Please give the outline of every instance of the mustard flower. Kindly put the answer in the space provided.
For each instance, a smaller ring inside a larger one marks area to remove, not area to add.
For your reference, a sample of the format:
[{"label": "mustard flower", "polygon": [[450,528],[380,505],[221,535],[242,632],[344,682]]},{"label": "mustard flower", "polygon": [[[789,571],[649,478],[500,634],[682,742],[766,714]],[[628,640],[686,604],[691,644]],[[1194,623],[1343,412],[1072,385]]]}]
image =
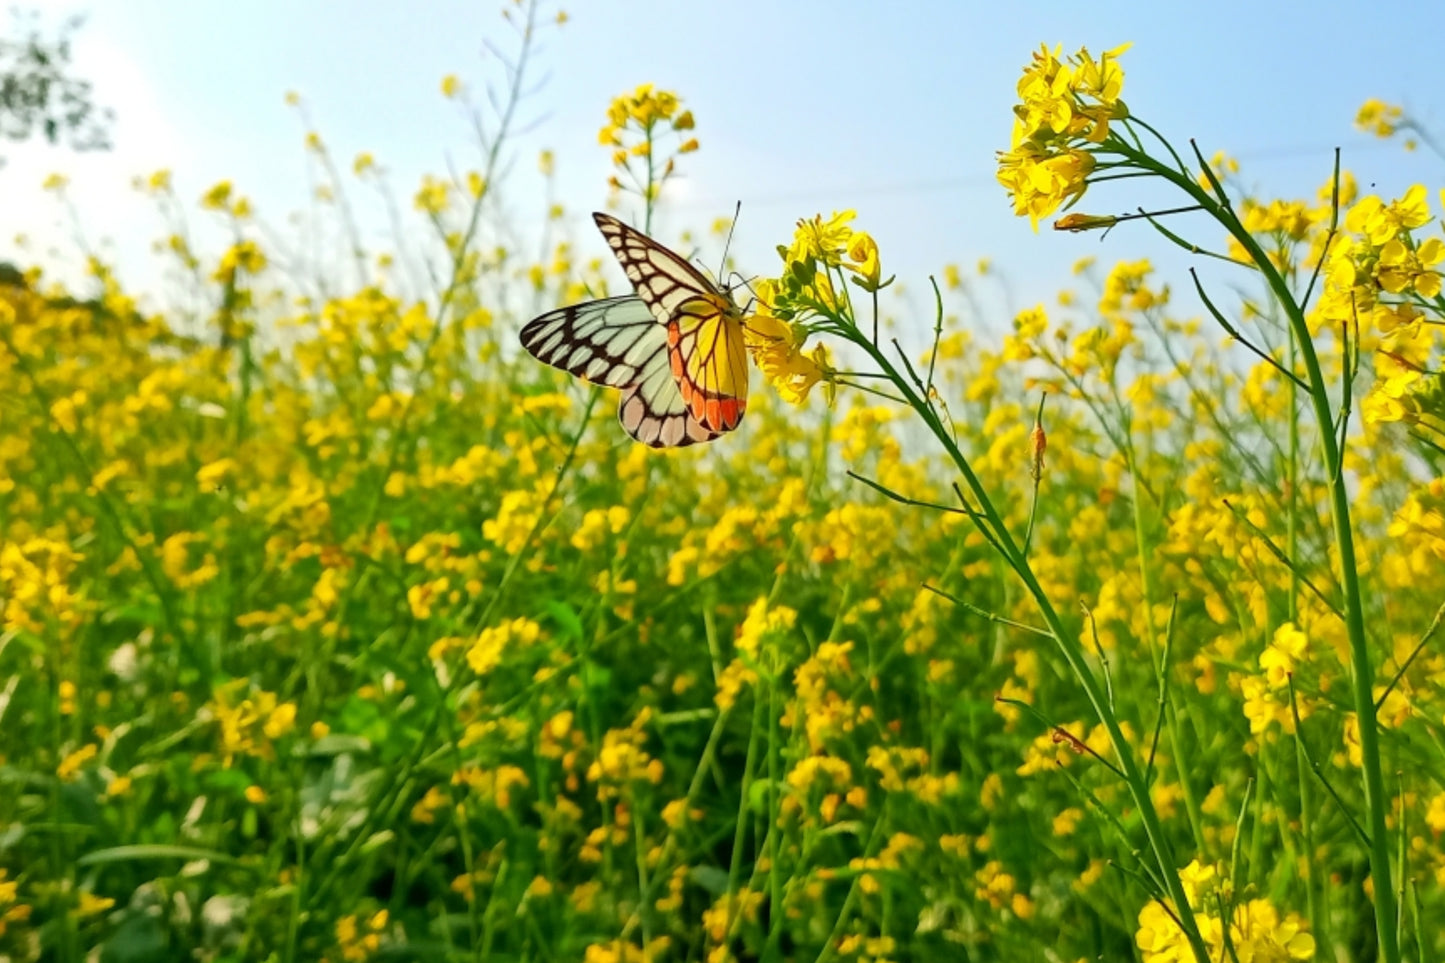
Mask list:
[{"label": "mustard flower", "polygon": [[803,353],[802,346],[808,335],[806,328],[788,323],[764,313],[749,316],[744,336],[754,362],[767,380],[785,401],[795,405],[804,404],[812,388],[821,381],[831,380],[833,374],[826,347],[821,344],[816,345],[811,354]]},{"label": "mustard flower", "polygon": [[1355,121],[1356,128],[1382,138],[1387,138],[1393,135],[1399,127],[1403,116],[1403,109],[1396,105],[1390,105],[1378,99],[1371,98],[1362,105],[1357,114]]}]

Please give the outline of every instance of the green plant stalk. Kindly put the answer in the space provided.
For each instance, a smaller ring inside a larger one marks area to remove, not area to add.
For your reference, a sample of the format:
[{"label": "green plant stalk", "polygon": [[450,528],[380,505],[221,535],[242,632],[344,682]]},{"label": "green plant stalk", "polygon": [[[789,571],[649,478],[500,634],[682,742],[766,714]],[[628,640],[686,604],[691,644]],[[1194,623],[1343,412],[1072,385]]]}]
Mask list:
[{"label": "green plant stalk", "polygon": [[639,902],[638,906],[643,946],[649,946],[653,939],[651,920],[653,913],[652,907],[646,904],[647,895],[652,889],[647,867],[647,841],[644,823],[645,806],[639,805],[632,787],[628,788],[628,804],[633,810],[634,852],[638,886]]},{"label": "green plant stalk", "polygon": [[[754,705],[743,775],[740,785],[739,806],[728,876],[727,897],[728,901],[728,913],[724,930],[724,946],[735,936],[734,927],[741,927],[745,915],[738,912],[741,894],[739,888],[742,870],[743,846],[748,823],[749,796],[758,768],[758,754],[760,749],[767,751],[761,744],[767,739],[764,716],[767,705],[754,689]],[[764,680],[760,674],[759,685]]]},{"label": "green plant stalk", "polygon": [[1088,664],[1087,656],[1078,641],[1068,634],[1060,618],[988,496],[987,491],[950,434],[927,403],[877,346],[866,339],[858,329],[842,324],[838,332],[869,354],[942,444],[978,503],[978,509],[1006,558],[1035,601],[1044,622],[1108,733],[1167,890],[1184,932],[1199,963],[1212,963],[1179,876],[1176,861],[1138,764],[1106,696]]},{"label": "green plant stalk", "polygon": [[769,897],[771,909],[769,917],[771,925],[766,942],[765,959],[777,959],[787,918],[784,908],[783,876],[779,862],[781,854],[779,838],[781,834],[780,794],[778,788],[781,779],[780,758],[783,749],[779,724],[782,714],[779,708],[778,685],[770,678],[768,686],[768,786],[767,801],[768,829],[766,843]]},{"label": "green plant stalk", "polygon": [[1217,220],[1248,253],[1286,315],[1304,368],[1318,430],[1332,508],[1332,519],[1339,559],[1339,575],[1352,667],[1351,691],[1357,717],[1362,759],[1362,773],[1378,946],[1382,963],[1401,963],[1396,925],[1397,911],[1386,823],[1388,805],[1382,776],[1376,714],[1372,690],[1373,671],[1364,623],[1362,593],[1355,553],[1348,494],[1343,473],[1334,470],[1339,463],[1339,439],[1334,433],[1328,390],[1302,308],[1296,303],[1284,278],[1232,211],[1182,172],[1165,166],[1113,136],[1107,146],[1189,194]]},{"label": "green plant stalk", "polygon": [[[860,899],[860,880],[866,873],[861,871],[852,874],[847,894],[835,920],[834,925],[814,963],[830,963],[838,954],[838,946],[850,919]],[[888,806],[885,802],[883,811],[870,829],[868,838],[863,849],[863,859],[869,859],[875,857],[881,848],[884,836],[883,827],[889,820]]]},{"label": "green plant stalk", "polygon": [[[1171,667],[1160,663],[1161,648],[1153,622],[1154,600],[1154,587],[1148,560],[1148,551],[1143,513],[1143,500],[1136,491],[1132,501],[1137,556],[1144,602],[1146,630],[1152,656],[1150,663],[1155,671],[1156,683],[1160,683]],[[1192,833],[1197,851],[1202,854],[1208,850],[1205,843],[1198,800],[1192,784],[1172,700],[1166,698],[1159,707],[1163,717]],[[1126,457],[1131,477],[1139,478],[1139,470],[1131,431],[1126,429]]]},{"label": "green plant stalk", "polygon": [[[1321,903],[1319,873],[1314,850],[1313,815],[1308,764],[1297,728],[1294,735],[1302,841],[1305,858],[1306,908],[1317,947],[1324,958],[1332,958],[1328,933],[1328,921]],[[1288,382],[1290,400],[1288,430],[1288,450],[1286,472],[1288,489],[1286,499],[1287,555],[1294,564],[1289,565],[1290,591],[1288,599],[1289,621],[1298,624],[1301,582],[1298,567],[1299,508],[1298,504],[1300,439],[1298,411],[1299,384],[1292,380]],[[1288,348],[1289,369],[1293,372],[1298,359],[1292,331]]]},{"label": "green plant stalk", "polygon": [[[641,915],[645,907],[651,904],[660,882],[668,878],[668,869],[678,844],[679,829],[669,828],[648,889],[641,894],[638,904],[622,928],[618,938],[628,939],[641,922]],[[684,798],[686,807],[691,808],[699,793],[713,762],[727,722],[731,716],[731,709],[717,711],[714,723]]]}]

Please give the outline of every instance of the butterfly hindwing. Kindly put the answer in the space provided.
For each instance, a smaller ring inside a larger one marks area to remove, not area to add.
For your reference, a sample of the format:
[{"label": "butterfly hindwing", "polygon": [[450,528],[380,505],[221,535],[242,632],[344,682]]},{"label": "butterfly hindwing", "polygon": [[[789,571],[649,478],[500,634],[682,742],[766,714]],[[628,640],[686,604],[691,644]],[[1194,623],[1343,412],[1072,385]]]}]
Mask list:
[{"label": "butterfly hindwing", "polygon": [[685,307],[679,319],[670,323],[668,330],[670,366],[685,401],[699,421],[719,431],[730,430],[738,425],[745,411],[748,386],[747,356],[740,317],[716,310],[695,318]]},{"label": "butterfly hindwing", "polygon": [[721,433],[710,429],[693,417],[670,370],[664,339],[656,353],[644,369],[637,384],[624,389],[619,406],[619,419],[625,431],[635,439],[653,447],[679,447],[712,440]]}]

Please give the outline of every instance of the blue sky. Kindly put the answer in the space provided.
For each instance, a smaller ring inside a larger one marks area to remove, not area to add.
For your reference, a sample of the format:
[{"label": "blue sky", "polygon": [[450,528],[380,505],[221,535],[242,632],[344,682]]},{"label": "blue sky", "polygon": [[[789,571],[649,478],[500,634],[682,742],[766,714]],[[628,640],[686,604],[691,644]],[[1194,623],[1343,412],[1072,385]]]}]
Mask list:
[{"label": "blue sky", "polygon": [[[1442,130],[1434,51],[1445,32],[1445,6],[1424,0],[1391,5],[1387,20],[1376,3],[1336,2],[1303,7],[1284,3],[950,2],[880,3],[745,0],[716,5],[653,0],[577,0],[563,29],[544,31],[512,177],[504,186],[512,214],[523,227],[546,209],[533,171],[538,150],[556,151],[559,196],[580,244],[601,253],[586,214],[604,204],[608,158],[595,140],[608,100],[646,80],[677,91],[696,115],[702,150],[685,159],[686,178],[656,229],[664,242],[684,228],[702,228],[743,202],[734,253],[744,271],[769,274],[798,217],[850,207],[881,245],[885,266],[916,292],[946,263],[990,258],[1009,280],[1013,308],[1051,301],[1077,257],[1096,255],[1104,260],[1169,255],[1144,228],[1117,230],[1107,238],[1037,233],[1014,216],[993,177],[995,150],[1007,147],[1016,77],[1040,42],[1099,51],[1127,41],[1125,101],[1182,147],[1194,136],[1207,155],[1221,148],[1242,160],[1247,182],[1288,197],[1310,194],[1327,178],[1336,144],[1365,189],[1392,196],[1416,179],[1438,186],[1443,162],[1352,131],[1353,114],[1368,96],[1401,103]],[[90,17],[75,43],[76,63],[118,115],[113,153],[82,157],[38,144],[2,148],[8,163],[0,172],[0,256],[68,275],[79,261],[67,222],[38,185],[51,170],[69,174],[85,232],[138,288],[155,289],[158,273],[150,243],[167,232],[148,201],[129,190],[132,176],[169,167],[181,197],[191,203],[218,180],[230,179],[284,235],[288,214],[306,206],[310,182],[302,122],[283,102],[288,89],[303,94],[316,127],[343,168],[363,149],[391,170],[397,194],[409,199],[423,173],[477,164],[466,122],[438,90],[441,77],[453,72],[477,92],[499,76],[483,41],[512,46],[496,2],[325,3],[132,0],[120,5],[46,1],[39,4],[48,23],[80,10]],[[1088,211],[1117,212],[1137,206],[1141,196],[1117,187],[1089,195]],[[362,225],[381,233],[382,208],[357,189]],[[13,234],[28,233],[34,246],[28,256],[14,250]]]}]

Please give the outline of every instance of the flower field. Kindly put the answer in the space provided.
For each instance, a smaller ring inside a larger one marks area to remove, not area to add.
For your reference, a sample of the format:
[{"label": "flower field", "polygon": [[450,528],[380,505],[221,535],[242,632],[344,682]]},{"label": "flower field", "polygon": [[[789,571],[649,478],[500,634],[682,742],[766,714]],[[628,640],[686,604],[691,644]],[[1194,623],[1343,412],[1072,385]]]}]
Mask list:
[{"label": "flower field", "polygon": [[[1249,197],[1232,162],[1173,144],[1123,107],[1121,50],[1063,58],[1045,47],[1023,71],[1013,142],[998,155],[1001,188],[1034,224],[1113,231],[1068,292],[1036,292],[1003,340],[985,338],[969,290],[990,280],[942,270],[925,317],[890,308],[888,257],[850,212],[803,217],[737,298],[754,373],[742,428],[706,443],[660,451],[629,440],[617,423],[615,394],[542,365],[518,348],[517,330],[539,312],[626,290],[613,267],[554,241],[537,262],[479,242],[493,213],[494,168],[428,179],[411,201],[437,230],[426,297],[403,297],[404,257],[358,254],[346,286],[299,273],[258,228],[239,188],[221,183],[200,204],[235,240],[214,256],[191,247],[166,171],[138,185],[179,225],[161,246],[195,297],[157,314],[92,258],[93,291],[63,291],[35,264],[0,287],[0,961],[849,960],[1434,961],[1445,952],[1445,383],[1441,376],[1440,196],[1420,186],[1398,199],[1362,195],[1345,169],[1282,199]],[[646,86],[618,97],[602,122],[616,212],[643,230],[707,130],[676,94]],[[1100,178],[1149,176],[1205,217],[1084,214]],[[1154,229],[1231,273],[1229,285],[1162,276],[1129,245]],[[1359,118],[1388,138],[1410,132],[1408,116],[1374,103]],[[342,181],[379,176],[365,154],[343,175],[318,135],[308,145]],[[723,237],[695,241],[715,260]]]}]

